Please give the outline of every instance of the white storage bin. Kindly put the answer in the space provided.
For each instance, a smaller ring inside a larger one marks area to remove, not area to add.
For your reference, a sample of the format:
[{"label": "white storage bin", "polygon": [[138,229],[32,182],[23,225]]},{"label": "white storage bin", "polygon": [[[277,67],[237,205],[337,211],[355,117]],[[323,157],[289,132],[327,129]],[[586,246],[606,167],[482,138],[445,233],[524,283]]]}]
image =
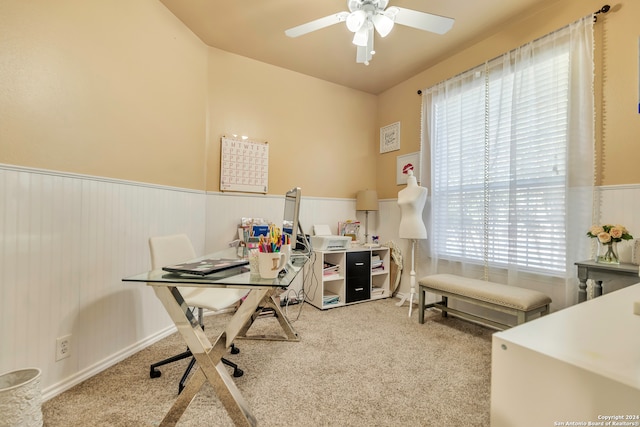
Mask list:
[{"label": "white storage bin", "polygon": [[28,368],[10,372],[0,375],[0,427],[28,427],[43,426],[43,421],[41,408],[42,400],[40,386],[41,370],[37,368]]}]

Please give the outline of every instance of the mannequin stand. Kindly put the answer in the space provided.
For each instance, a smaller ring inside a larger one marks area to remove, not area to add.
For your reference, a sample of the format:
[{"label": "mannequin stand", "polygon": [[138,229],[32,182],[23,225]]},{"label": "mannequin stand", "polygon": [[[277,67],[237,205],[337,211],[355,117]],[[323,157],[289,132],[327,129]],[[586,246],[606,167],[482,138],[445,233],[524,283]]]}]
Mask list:
[{"label": "mannequin stand", "polygon": [[[411,259],[410,282],[409,310],[408,316],[411,317],[414,297],[416,293],[416,287],[415,289],[416,281],[416,275],[414,263],[415,249],[416,239],[411,239]],[[403,295],[402,299],[395,305],[402,306],[407,299],[407,295]]]}]

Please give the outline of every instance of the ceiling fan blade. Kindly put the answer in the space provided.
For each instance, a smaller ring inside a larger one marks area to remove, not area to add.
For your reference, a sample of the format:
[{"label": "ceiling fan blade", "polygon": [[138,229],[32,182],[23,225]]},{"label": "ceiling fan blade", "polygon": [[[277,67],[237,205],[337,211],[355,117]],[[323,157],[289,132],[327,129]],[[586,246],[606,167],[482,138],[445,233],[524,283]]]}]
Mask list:
[{"label": "ceiling fan blade", "polygon": [[318,30],[341,22],[344,22],[349,14],[348,12],[341,12],[331,15],[311,21],[289,29],[285,31],[286,35],[293,38]]},{"label": "ceiling fan blade", "polygon": [[398,11],[395,17],[395,23],[439,34],[443,34],[449,31],[452,27],[455,21],[453,18],[446,17],[418,11],[394,6]]}]

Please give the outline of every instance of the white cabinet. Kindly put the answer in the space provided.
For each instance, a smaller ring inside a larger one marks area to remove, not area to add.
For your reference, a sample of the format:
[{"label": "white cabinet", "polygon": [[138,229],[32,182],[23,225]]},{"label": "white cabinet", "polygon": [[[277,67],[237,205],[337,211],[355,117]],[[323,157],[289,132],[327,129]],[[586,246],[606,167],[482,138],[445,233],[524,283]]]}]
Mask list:
[{"label": "white cabinet", "polygon": [[640,425],[640,315],[634,314],[634,301],[640,301],[640,284],[631,286],[550,314],[493,335],[491,395],[491,427],[582,425]]},{"label": "white cabinet", "polygon": [[311,261],[305,265],[305,300],[318,308],[323,309],[333,308],[360,302],[389,297],[390,293],[389,284],[390,253],[387,247],[363,247],[340,251],[313,251]]}]

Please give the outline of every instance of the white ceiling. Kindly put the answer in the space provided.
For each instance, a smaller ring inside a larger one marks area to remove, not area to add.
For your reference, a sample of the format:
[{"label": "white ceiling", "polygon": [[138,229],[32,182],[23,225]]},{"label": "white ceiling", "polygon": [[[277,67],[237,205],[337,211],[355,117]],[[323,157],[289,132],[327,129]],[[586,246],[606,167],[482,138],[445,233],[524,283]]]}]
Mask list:
[{"label": "white ceiling", "polygon": [[375,53],[369,66],[356,63],[356,47],[351,43],[352,35],[343,22],[296,38],[289,38],[283,33],[286,29],[342,11],[348,11],[346,0],[159,0],[208,45],[230,52],[366,92],[377,94],[421,72],[452,53],[472,44],[473,40],[493,33],[507,22],[552,0],[390,0],[389,6],[397,6],[454,18],[456,22],[448,33],[439,35],[399,25],[384,39],[375,34]]}]

